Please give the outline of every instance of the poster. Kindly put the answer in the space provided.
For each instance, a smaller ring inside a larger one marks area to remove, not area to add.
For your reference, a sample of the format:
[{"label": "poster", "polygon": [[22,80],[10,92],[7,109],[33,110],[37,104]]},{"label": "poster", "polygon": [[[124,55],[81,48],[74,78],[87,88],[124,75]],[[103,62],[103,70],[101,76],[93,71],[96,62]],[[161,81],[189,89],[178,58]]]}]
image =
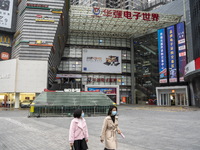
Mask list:
[{"label": "poster", "polygon": [[120,73],[122,72],[121,65],[121,51],[119,50],[114,50],[96,49],[83,49],[82,66],[82,72],[91,72],[108,73]]},{"label": "poster", "polygon": [[185,26],[184,22],[180,22],[182,23],[179,23],[175,26],[177,26],[177,32],[178,48],[178,54],[179,54],[178,58],[179,62],[178,60],[179,64],[179,80],[180,82],[184,82],[185,69],[186,63],[187,65],[186,50],[186,45],[185,30]]},{"label": "poster", "polygon": [[175,32],[175,27],[173,26],[169,26],[171,27],[167,27],[167,34],[168,50],[168,59],[169,75],[169,81],[170,83],[174,83],[177,82],[177,66],[176,51],[177,53],[176,49],[176,45]]},{"label": "poster", "polygon": [[159,29],[157,33],[158,33],[158,48],[159,64],[159,83],[167,83],[167,67],[166,52],[166,38],[165,29]]},{"label": "poster", "polygon": [[0,27],[5,28],[11,29],[12,20],[13,10],[13,1],[15,0],[0,0]]}]

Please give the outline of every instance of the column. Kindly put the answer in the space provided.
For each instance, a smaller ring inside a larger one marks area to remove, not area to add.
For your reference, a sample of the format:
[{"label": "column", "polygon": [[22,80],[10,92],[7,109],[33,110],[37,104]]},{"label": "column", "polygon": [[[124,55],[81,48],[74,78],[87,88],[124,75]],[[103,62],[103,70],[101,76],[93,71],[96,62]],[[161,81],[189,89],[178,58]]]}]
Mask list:
[{"label": "column", "polygon": [[131,102],[132,104],[136,104],[136,100],[135,95],[136,97],[135,92],[135,82],[134,67],[135,67],[134,62],[134,51],[133,38],[130,38],[131,48]]},{"label": "column", "polygon": [[19,107],[19,97],[20,93],[15,93],[15,106],[14,107],[18,109]]}]

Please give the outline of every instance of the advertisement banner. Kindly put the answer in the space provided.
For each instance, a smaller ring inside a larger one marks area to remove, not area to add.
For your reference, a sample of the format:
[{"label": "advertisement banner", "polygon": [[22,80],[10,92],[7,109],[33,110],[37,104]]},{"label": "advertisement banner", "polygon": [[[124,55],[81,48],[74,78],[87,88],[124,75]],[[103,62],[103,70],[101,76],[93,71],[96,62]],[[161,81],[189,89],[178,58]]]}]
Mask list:
[{"label": "advertisement banner", "polygon": [[159,83],[167,83],[167,67],[166,52],[166,38],[165,29],[159,29],[157,33],[158,33],[158,48],[159,64]]},{"label": "advertisement banner", "polygon": [[94,49],[83,49],[82,64],[82,72],[91,72],[108,73],[121,73],[121,51],[119,50],[112,50]]},{"label": "advertisement banner", "polygon": [[175,33],[175,27],[173,26],[169,26],[171,27],[167,27],[167,33],[168,49],[168,58],[169,74],[169,81],[170,83],[174,83],[177,82],[177,68],[176,53],[176,48]]},{"label": "advertisement banner", "polygon": [[185,69],[186,63],[187,65],[186,50],[186,45],[185,30],[185,26],[184,22],[180,22],[182,23],[179,23],[175,26],[177,26],[177,36],[178,44],[179,64],[179,80],[180,82],[184,82]]},{"label": "advertisement banner", "polygon": [[102,92],[109,95],[110,94],[116,94],[116,88],[88,88],[88,91],[97,92]]},{"label": "advertisement banner", "polygon": [[12,22],[13,8],[13,4],[14,0],[1,0],[0,3],[0,27],[5,28],[11,29]]}]

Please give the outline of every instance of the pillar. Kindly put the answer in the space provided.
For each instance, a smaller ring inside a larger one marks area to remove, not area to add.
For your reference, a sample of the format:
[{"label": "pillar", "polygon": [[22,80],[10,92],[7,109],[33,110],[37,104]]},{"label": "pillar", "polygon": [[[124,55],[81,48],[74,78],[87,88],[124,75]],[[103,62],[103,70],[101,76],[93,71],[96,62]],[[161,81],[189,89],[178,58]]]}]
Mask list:
[{"label": "pillar", "polygon": [[19,97],[20,93],[15,93],[15,106],[14,107],[18,109],[19,107],[20,102],[19,101]]}]

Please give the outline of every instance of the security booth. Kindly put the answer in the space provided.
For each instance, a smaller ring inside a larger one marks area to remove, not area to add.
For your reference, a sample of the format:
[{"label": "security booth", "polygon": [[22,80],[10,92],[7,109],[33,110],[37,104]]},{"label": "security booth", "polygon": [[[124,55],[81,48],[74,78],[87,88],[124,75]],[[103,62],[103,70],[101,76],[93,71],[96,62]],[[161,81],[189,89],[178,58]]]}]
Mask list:
[{"label": "security booth", "polygon": [[186,86],[170,86],[166,87],[156,87],[157,104],[159,106],[189,106],[188,95],[188,87]]}]

